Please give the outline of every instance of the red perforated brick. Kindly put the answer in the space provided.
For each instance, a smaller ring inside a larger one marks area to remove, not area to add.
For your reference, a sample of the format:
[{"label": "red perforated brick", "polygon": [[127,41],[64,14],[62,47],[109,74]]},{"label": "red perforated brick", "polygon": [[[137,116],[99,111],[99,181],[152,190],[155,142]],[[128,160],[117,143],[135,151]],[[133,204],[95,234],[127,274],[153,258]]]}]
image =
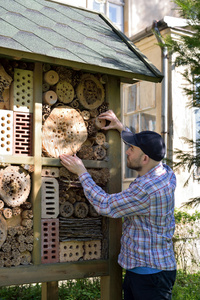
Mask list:
[{"label": "red perforated brick", "polygon": [[14,138],[13,149],[13,153],[16,154],[27,156],[31,156],[32,154],[32,131],[33,115],[30,113],[22,113],[14,112]]},{"label": "red perforated brick", "polygon": [[59,219],[42,219],[42,251],[41,262],[44,263],[54,263],[59,262]]}]

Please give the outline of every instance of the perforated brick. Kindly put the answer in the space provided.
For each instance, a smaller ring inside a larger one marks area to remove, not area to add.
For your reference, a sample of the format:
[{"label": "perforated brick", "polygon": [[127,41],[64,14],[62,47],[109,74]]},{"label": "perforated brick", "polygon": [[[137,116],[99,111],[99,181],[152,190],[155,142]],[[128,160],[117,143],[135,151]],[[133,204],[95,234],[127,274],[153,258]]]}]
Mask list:
[{"label": "perforated brick", "polygon": [[27,70],[18,69],[14,69],[14,81],[12,85],[12,92],[11,103],[13,110],[14,111],[32,113],[33,111],[33,71]]},{"label": "perforated brick", "polygon": [[45,167],[43,168],[42,169],[42,176],[45,177],[59,177],[59,168],[53,167]]},{"label": "perforated brick", "polygon": [[16,154],[27,156],[31,156],[32,154],[32,131],[33,115],[28,113],[22,113],[14,112],[14,138],[13,149],[13,153]]},{"label": "perforated brick", "polygon": [[59,186],[58,181],[54,178],[46,177],[42,177],[42,218],[55,218],[58,216],[59,212]]},{"label": "perforated brick", "polygon": [[96,259],[100,259],[101,257],[101,241],[99,240],[96,240],[92,241],[85,241],[85,250],[83,259],[86,260]]},{"label": "perforated brick", "polygon": [[59,262],[59,220],[57,219],[42,219],[42,247],[41,262],[45,264],[46,263],[54,263]]},{"label": "perforated brick", "polygon": [[60,242],[60,262],[64,262],[77,261],[83,258],[84,252],[84,242],[78,241],[67,241],[65,242]]},{"label": "perforated brick", "polygon": [[9,110],[0,110],[0,153],[3,155],[12,155],[13,151],[13,112]]}]

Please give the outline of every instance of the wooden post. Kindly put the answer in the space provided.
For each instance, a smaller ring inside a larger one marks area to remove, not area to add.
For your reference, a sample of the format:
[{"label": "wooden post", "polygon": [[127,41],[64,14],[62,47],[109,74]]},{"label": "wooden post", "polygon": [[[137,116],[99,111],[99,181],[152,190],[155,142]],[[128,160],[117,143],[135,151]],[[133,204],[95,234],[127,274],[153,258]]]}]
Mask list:
[{"label": "wooden post", "polygon": [[41,140],[42,126],[42,63],[36,63],[34,73],[34,114],[33,118],[34,122],[33,132],[34,146],[34,168],[32,188],[32,199],[33,203],[34,227],[34,240],[33,257],[33,261],[36,265],[40,264],[41,260],[41,209],[37,209],[41,207],[41,182],[42,160],[41,154],[42,148]]},{"label": "wooden post", "polygon": [[56,281],[52,281],[54,282],[48,282],[42,283],[42,298],[40,299],[45,300],[58,300],[58,282]]},{"label": "wooden post", "polygon": [[[120,249],[120,244],[121,232],[122,224],[121,219],[111,219],[110,217],[109,222],[109,276],[101,277],[101,300],[111,300],[113,299],[118,300],[122,300],[122,271],[120,267],[117,262],[118,256]],[[109,152],[109,166],[111,177],[108,188],[110,193],[115,193],[121,191],[121,139],[119,133],[115,130],[111,130],[108,132]],[[120,119],[120,84],[119,79],[113,77],[109,77],[107,84],[107,95],[109,102],[109,108],[113,110],[117,115]]]}]

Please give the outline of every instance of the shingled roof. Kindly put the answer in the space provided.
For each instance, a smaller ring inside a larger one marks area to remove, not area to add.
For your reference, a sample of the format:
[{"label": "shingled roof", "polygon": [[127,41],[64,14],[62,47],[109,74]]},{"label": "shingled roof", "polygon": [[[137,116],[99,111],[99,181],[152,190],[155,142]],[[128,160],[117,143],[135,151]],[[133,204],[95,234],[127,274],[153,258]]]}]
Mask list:
[{"label": "shingled roof", "polygon": [[156,67],[150,63],[147,59],[122,32],[119,31],[103,14],[88,10],[71,6],[43,0],[0,0],[0,55],[4,55],[37,61],[48,62],[90,71],[95,71],[131,79],[139,79],[157,82],[162,81],[162,75]]}]

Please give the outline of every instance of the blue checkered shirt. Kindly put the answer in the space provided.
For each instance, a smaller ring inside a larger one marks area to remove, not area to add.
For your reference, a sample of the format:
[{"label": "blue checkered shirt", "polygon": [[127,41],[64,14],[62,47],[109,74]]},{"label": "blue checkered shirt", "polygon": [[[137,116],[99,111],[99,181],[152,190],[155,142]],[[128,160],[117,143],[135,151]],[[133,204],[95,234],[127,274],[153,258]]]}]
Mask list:
[{"label": "blue checkered shirt", "polygon": [[173,250],[172,236],[173,236],[175,227],[174,210],[174,192],[176,185],[176,178],[172,170],[166,165],[161,162],[159,164],[144,175],[135,179],[130,185],[129,188],[119,193],[111,194],[107,194],[101,187],[97,186],[88,173],[82,174],[79,178],[82,184],[86,197],[94,207],[99,214],[114,218],[124,218],[123,227],[123,233],[121,239],[121,250],[118,258],[118,262],[124,269],[131,269],[135,267],[146,267],[155,268],[161,270],[172,270],[176,269],[176,263]]}]

